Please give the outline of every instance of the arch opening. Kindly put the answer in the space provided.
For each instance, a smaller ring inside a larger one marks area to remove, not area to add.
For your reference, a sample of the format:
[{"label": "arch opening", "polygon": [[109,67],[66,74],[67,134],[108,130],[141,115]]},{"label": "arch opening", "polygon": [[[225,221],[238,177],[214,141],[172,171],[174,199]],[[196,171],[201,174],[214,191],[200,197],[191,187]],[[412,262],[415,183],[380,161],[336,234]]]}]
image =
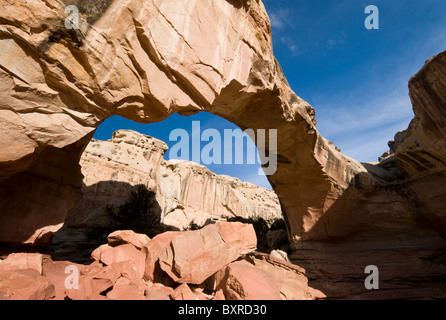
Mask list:
[{"label": "arch opening", "polygon": [[[256,146],[249,135],[243,133],[237,126],[222,118],[205,112],[190,116],[173,115],[167,119],[154,124],[142,124],[117,116],[112,116],[100,125],[80,158],[81,169],[83,176],[82,195],[76,207],[68,212],[63,227],[53,234],[51,243],[44,250],[52,255],[53,259],[89,263],[91,251],[107,242],[107,236],[117,230],[130,230],[147,235],[151,238],[166,231],[187,230],[198,228],[215,221],[240,221],[254,224],[258,239],[258,250],[266,253],[279,248],[289,251],[289,245],[286,236],[286,227],[278,198],[266,180]],[[188,134],[187,139],[187,157],[170,152],[179,142],[174,133],[181,129]],[[267,242],[267,232],[282,230],[282,239],[276,239],[275,244]],[[214,146],[210,151],[212,163],[207,162],[207,155],[210,143]],[[212,139],[205,139],[208,132],[214,133]],[[256,185],[255,180],[265,184],[267,188]],[[193,155],[198,149],[199,157]]]}]

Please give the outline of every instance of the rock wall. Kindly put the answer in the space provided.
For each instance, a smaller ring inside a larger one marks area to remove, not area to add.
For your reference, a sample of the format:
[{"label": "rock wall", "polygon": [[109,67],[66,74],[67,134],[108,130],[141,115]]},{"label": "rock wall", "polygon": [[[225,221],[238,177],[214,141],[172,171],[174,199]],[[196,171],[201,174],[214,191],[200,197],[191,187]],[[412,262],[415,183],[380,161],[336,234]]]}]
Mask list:
[{"label": "rock wall", "polygon": [[82,156],[80,162],[83,176],[82,197],[79,203],[67,216],[65,225],[69,227],[86,227],[107,225],[109,221],[105,213],[105,206],[110,205],[118,205],[127,200],[131,191],[138,185],[145,185],[148,189],[156,191],[160,182],[160,167],[164,154],[168,147],[164,142],[129,130],[119,130],[114,133],[111,140],[107,141],[92,140],[87,147]]},{"label": "rock wall", "polygon": [[442,52],[426,62],[426,64],[409,82],[410,95],[415,116],[405,133],[395,152],[395,161],[406,177],[407,183],[419,206],[423,208],[422,218],[424,222],[434,228],[446,238],[446,125],[446,52]]},{"label": "rock wall", "polygon": [[108,141],[93,140],[87,147],[80,160],[84,177],[82,190],[83,195],[79,205],[68,214],[65,224],[67,227],[78,228],[107,225],[109,219],[105,214],[105,206],[121,204],[128,199],[130,192],[138,185],[143,185],[156,193],[162,222],[166,225],[181,229],[187,229],[192,222],[203,226],[208,219],[219,220],[232,217],[255,218],[262,218],[271,223],[283,217],[278,199],[274,192],[228,176],[215,175],[205,167],[192,162],[174,160],[168,161],[162,159],[168,147],[164,142],[136,132],[127,130],[119,130],[114,133],[112,139]]},{"label": "rock wall", "polygon": [[283,217],[278,198],[274,192],[242,181],[236,178],[222,175],[216,175],[203,166],[190,162],[172,160],[163,163],[160,169],[161,177],[159,191],[159,202],[163,211],[164,223],[182,228],[188,227],[192,221],[202,226],[209,219],[217,219],[238,217],[255,219],[260,217],[270,224]]}]

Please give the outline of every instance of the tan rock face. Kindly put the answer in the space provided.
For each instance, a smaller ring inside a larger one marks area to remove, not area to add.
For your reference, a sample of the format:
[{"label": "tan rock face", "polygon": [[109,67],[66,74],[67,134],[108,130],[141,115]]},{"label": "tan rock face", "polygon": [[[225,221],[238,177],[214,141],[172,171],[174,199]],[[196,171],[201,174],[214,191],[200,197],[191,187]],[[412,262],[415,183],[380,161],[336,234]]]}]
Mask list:
[{"label": "tan rock face", "polygon": [[210,218],[218,220],[235,217],[250,218],[261,218],[271,223],[276,219],[282,219],[283,217],[279,201],[275,193],[264,188],[258,187],[250,183],[243,182],[236,178],[214,174],[205,167],[192,162],[173,160],[163,162],[160,168],[159,202],[163,212],[163,223],[180,228],[187,228],[192,221],[201,226]]},{"label": "tan rock face", "polygon": [[445,191],[446,179],[445,169],[446,163],[446,130],[445,126],[446,120],[445,116],[446,104],[446,52],[443,52],[427,61],[426,65],[409,81],[409,88],[415,117],[404,134],[395,152],[395,160],[398,166],[405,175],[410,193],[422,208],[422,220],[446,236],[446,213],[445,209],[446,203]]},{"label": "tan rock face", "polygon": [[[317,223],[310,233],[324,232],[328,230],[341,237],[331,242],[305,241],[290,257],[292,262],[304,267],[312,280],[310,284],[331,298],[397,299],[444,298],[445,287],[445,269],[440,257],[444,257],[446,233],[445,206],[446,182],[444,173],[446,160],[446,135],[444,130],[446,99],[446,51],[425,62],[427,64],[409,81],[409,91],[413,106],[415,117],[406,131],[397,133],[394,141],[388,143],[393,153],[378,164],[363,164],[378,183],[372,186],[365,184],[360,175],[355,183],[358,188],[364,188],[363,203],[348,210],[343,215],[333,213],[329,210]],[[364,290],[365,266],[376,265],[380,273],[380,290]],[[356,191],[352,190],[343,196],[354,195]]]},{"label": "tan rock face", "polygon": [[[160,121],[175,112],[186,115],[204,110],[226,118],[243,128],[278,130],[278,170],[270,179],[287,215],[290,237],[294,242],[304,238],[317,220],[339,200],[357,173],[367,172],[359,163],[342,155],[315,130],[314,109],[291,91],[273,55],[270,23],[263,4],[257,0],[238,2],[222,0],[210,2],[130,1],[124,4],[120,1],[77,3],[82,16],[79,30],[67,30],[64,25],[67,16],[64,3],[55,1],[46,2],[18,0],[13,3],[3,0],[0,16],[2,22],[1,59],[1,103],[0,118],[3,137],[0,147],[0,196],[9,201],[0,203],[1,220],[0,241],[33,242],[43,228],[60,224],[79,199],[81,182],[79,159],[95,128],[107,117],[117,114],[142,123]],[[345,208],[353,199],[347,198]]]},{"label": "tan rock face", "polygon": [[129,130],[118,130],[109,141],[102,141],[94,140],[89,143],[81,158],[82,173],[84,177],[82,190],[83,196],[77,207],[71,210],[65,221],[66,226],[80,227],[105,225],[109,224],[109,219],[105,214],[105,206],[121,204],[127,200],[134,186],[144,185],[151,190],[156,191],[159,184],[159,168],[168,145],[161,141]]},{"label": "tan rock face", "polygon": [[84,177],[82,191],[83,195],[79,205],[68,214],[65,225],[76,228],[103,225],[107,225],[109,218],[104,214],[106,205],[119,204],[127,200],[132,188],[141,184],[156,192],[162,221],[166,225],[185,230],[193,222],[201,226],[210,218],[219,220],[236,216],[246,218],[262,218],[271,223],[275,220],[283,217],[278,198],[274,192],[228,176],[216,175],[205,167],[192,162],[174,160],[166,161],[162,159],[168,147],[164,142],[133,131],[119,129],[110,141],[92,141],[87,147],[81,159],[82,173]]}]

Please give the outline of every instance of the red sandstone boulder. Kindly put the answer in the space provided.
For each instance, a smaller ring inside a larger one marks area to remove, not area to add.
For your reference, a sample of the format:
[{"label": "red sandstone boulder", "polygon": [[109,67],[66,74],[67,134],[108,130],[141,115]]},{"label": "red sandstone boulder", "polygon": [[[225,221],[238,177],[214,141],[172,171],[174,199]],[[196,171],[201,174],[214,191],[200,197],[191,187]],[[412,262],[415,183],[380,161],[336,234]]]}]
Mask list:
[{"label": "red sandstone boulder", "polygon": [[11,294],[10,300],[49,300],[55,296],[55,288],[48,278],[44,277],[37,271],[33,269],[23,269],[19,270],[16,270],[12,275],[9,280],[9,287]]},{"label": "red sandstone boulder", "polygon": [[95,257],[100,256],[100,261],[105,265],[109,266],[115,263],[129,261],[133,262],[135,265],[139,275],[142,278],[144,274],[145,266],[146,254],[135,248],[134,244],[126,244],[115,247],[107,246],[109,247],[102,246],[98,249],[101,251],[97,254],[93,252]]},{"label": "red sandstone boulder", "polygon": [[246,259],[257,269],[265,271],[275,282],[279,290],[281,296],[283,300],[303,300],[312,299],[309,293],[308,280],[305,275],[305,269],[286,261],[269,255],[255,252],[248,255]]},{"label": "red sandstone boulder", "polygon": [[[217,290],[222,290],[227,300],[281,300],[280,290],[272,277],[265,271],[252,265],[246,261],[238,261],[230,264],[216,275],[216,280],[218,284]],[[218,297],[222,297],[220,293]]]},{"label": "red sandstone boulder", "polygon": [[186,300],[188,301],[197,300],[197,298],[188,285],[184,283],[174,290],[175,291],[171,294],[171,298],[174,300]]},{"label": "red sandstone boulder", "polygon": [[117,281],[110,292],[107,293],[107,298],[114,300],[146,300],[145,294],[145,289],[137,285],[127,278],[121,276]]},{"label": "red sandstone boulder", "polygon": [[[87,267],[81,272],[81,276],[79,280],[79,288],[66,290],[66,296],[72,300],[96,300],[108,298],[108,299],[125,300],[125,294],[128,293],[130,300],[134,300],[138,297],[144,297],[144,292],[146,285],[143,281],[139,273],[135,264],[131,261],[115,262],[108,266],[101,266],[99,262],[95,262],[91,266]],[[129,286],[133,288],[125,289],[124,286]]]},{"label": "red sandstone boulder", "polygon": [[14,253],[9,255],[6,259],[0,261],[0,300],[47,300],[53,298],[55,295],[55,288],[53,283],[46,277],[42,275],[42,254],[26,253]]},{"label": "red sandstone boulder", "polygon": [[156,291],[165,295],[170,296],[174,291],[174,289],[172,288],[159,283],[154,283],[149,289],[153,291]]},{"label": "red sandstone boulder", "polygon": [[220,301],[222,300],[226,300],[224,293],[222,289],[219,289],[215,294],[213,300]]},{"label": "red sandstone boulder", "polygon": [[160,267],[175,281],[179,283],[200,284],[228,264],[236,260],[242,255],[255,250],[257,242],[256,234],[252,225],[239,223],[232,223],[222,222],[213,225],[209,225],[200,230],[187,232],[172,238],[170,245],[165,248],[159,258]]},{"label": "red sandstone boulder", "polygon": [[131,261],[124,261],[122,262],[115,263],[110,266],[110,267],[120,274],[120,276],[125,278],[127,279],[133,284],[139,287],[143,288],[147,287],[141,276],[135,264]]},{"label": "red sandstone boulder", "polygon": [[116,231],[110,234],[107,239],[108,239],[108,244],[113,247],[114,247],[125,244],[130,244],[134,245],[137,249],[141,250],[150,240],[150,238],[146,235],[142,234],[138,234],[130,230],[126,230],[124,231]]},{"label": "red sandstone boulder", "polygon": [[156,236],[147,243],[144,247],[146,254],[144,278],[146,280],[154,282],[160,278],[162,278],[164,273],[159,267],[158,261],[160,256],[163,252],[171,243],[172,239],[180,235],[184,234],[184,232],[166,232]]},{"label": "red sandstone boulder", "polygon": [[148,288],[145,290],[145,294],[146,300],[171,300],[170,297],[170,295],[163,293],[157,290],[153,290],[152,288]]},{"label": "red sandstone boulder", "polygon": [[65,293],[68,298],[72,300],[100,300],[105,298],[105,296],[100,294],[106,291],[113,287],[113,286],[120,276],[120,274],[117,269],[110,266],[99,268],[99,270],[96,265],[86,271],[80,276],[79,281],[78,288],[71,288],[66,290]]},{"label": "red sandstone boulder", "polygon": [[36,270],[40,274],[42,274],[42,267],[43,255],[36,253],[13,253],[8,255],[6,259],[0,261],[0,277],[3,279],[9,278],[16,270],[32,269]]},{"label": "red sandstone boulder", "polygon": [[103,252],[107,250],[107,249],[111,247],[107,244],[104,244],[95,249],[91,254],[91,259],[94,261],[98,261],[99,263],[101,258],[102,252]]}]

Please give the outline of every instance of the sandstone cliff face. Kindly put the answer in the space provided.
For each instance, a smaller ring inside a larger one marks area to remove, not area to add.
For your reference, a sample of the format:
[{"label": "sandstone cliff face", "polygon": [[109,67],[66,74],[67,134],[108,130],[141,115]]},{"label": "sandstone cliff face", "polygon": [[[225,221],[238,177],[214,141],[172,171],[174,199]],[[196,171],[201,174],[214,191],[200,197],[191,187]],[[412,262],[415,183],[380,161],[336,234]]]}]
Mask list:
[{"label": "sandstone cliff face", "polygon": [[[262,2],[258,0],[240,1],[229,0],[180,2],[159,0],[141,1],[33,1],[18,0],[13,3],[2,0],[1,25],[1,102],[0,119],[3,138],[0,147],[0,193],[5,201],[1,202],[0,241],[33,243],[46,226],[62,223],[66,213],[76,205],[80,197],[81,180],[79,160],[95,129],[104,119],[112,115],[120,115],[139,122],[161,121],[176,112],[185,115],[205,110],[228,119],[242,128],[278,129],[278,170],[270,179],[286,213],[290,238],[294,244],[311,237],[309,232],[321,216],[331,209],[341,213],[355,204],[357,196],[342,197],[357,174],[367,172],[361,164],[341,154],[315,130],[314,109],[292,92],[273,54],[270,22]],[[77,4],[81,15],[79,29],[65,29],[65,6],[69,4]],[[373,178],[366,175],[362,179],[372,184]]]},{"label": "sandstone cliff face", "polygon": [[119,130],[114,133],[112,139],[108,141],[93,140],[87,147],[80,161],[83,176],[83,195],[79,205],[68,214],[65,226],[78,228],[107,225],[109,219],[105,214],[105,206],[121,204],[126,201],[134,187],[142,184],[156,193],[162,222],[166,225],[181,229],[187,229],[192,222],[202,226],[209,219],[219,220],[232,217],[255,218],[262,218],[271,223],[283,217],[278,199],[274,192],[228,176],[216,175],[203,166],[190,162],[173,160],[169,161],[162,160],[168,146],[164,142],[136,132],[127,130]]},{"label": "sandstone cliff face", "polygon": [[80,164],[82,168],[83,179],[82,196],[81,200],[77,207],[73,209],[67,217],[65,225],[70,226],[82,227],[106,225],[108,222],[104,212],[107,205],[113,205],[122,204],[128,197],[133,188],[138,185],[145,185],[148,189],[156,191],[160,181],[159,170],[167,145],[162,141],[128,130],[121,130],[114,133],[112,139],[108,141],[92,140],[81,157]]},{"label": "sandstone cliff face", "polygon": [[442,52],[428,61],[424,67],[409,82],[410,95],[412,100],[415,117],[406,131],[396,151],[395,160],[398,166],[404,173],[407,180],[407,184],[419,205],[423,208],[422,219],[446,237],[446,116],[446,52]]},{"label": "sandstone cliff face", "polygon": [[261,218],[271,224],[277,219],[283,218],[278,198],[274,192],[254,185],[250,183],[243,182],[236,178],[214,174],[205,167],[191,162],[171,160],[162,164],[160,171],[159,201],[163,212],[164,224],[185,228],[192,222],[202,225],[209,219],[217,219],[238,217],[247,218]]}]

